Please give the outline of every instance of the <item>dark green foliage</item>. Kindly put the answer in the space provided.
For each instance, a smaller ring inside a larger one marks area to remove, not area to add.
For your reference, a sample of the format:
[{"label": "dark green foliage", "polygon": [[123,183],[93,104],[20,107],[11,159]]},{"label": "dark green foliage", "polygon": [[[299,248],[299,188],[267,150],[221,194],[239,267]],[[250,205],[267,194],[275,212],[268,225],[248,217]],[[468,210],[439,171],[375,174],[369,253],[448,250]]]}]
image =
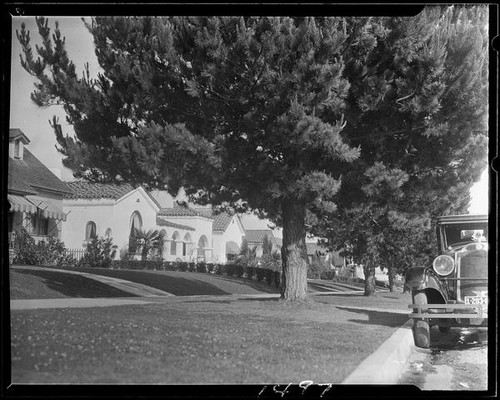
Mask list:
[{"label": "dark green foliage", "polygon": [[141,256],[142,260],[146,260],[150,257],[153,257],[156,253],[160,258],[164,248],[165,242],[165,236],[164,231],[160,232],[156,230],[151,229],[147,231],[143,229],[137,229],[136,227],[135,235],[132,239],[136,242],[137,246],[139,246],[141,252]]},{"label": "dark green foliage", "polygon": [[112,238],[99,238],[95,237],[88,242],[85,251],[84,257],[80,260],[80,264],[84,266],[88,266],[98,268],[108,268],[115,257],[117,246],[112,244]]},{"label": "dark green foliage", "polygon": [[[346,54],[346,76],[351,85],[346,116],[348,123],[344,131],[352,146],[361,146],[361,156],[348,168],[341,167],[343,175],[342,186],[337,198],[339,212],[322,216],[315,220],[316,233],[329,239],[330,248],[342,251],[356,263],[364,265],[367,275],[373,283],[375,266],[388,269],[390,274],[401,273],[411,265],[427,265],[434,252],[433,218],[442,215],[467,212],[471,183],[478,178],[486,164],[487,142],[488,39],[485,28],[488,22],[487,6],[437,6],[425,8],[416,18],[372,19],[371,29],[364,30],[365,40],[357,42]],[[374,284],[366,288],[368,295]],[[349,28],[356,29],[356,23]]]},{"label": "dark green foliage", "polygon": [[262,246],[263,250],[263,255],[267,255],[272,253],[273,244],[272,243],[271,239],[266,235],[265,234]]},{"label": "dark green foliage", "polygon": [[264,268],[256,268],[255,271],[255,275],[258,282],[261,282],[265,277],[266,273],[266,269]]},{"label": "dark green foliage", "polygon": [[322,275],[323,274],[331,270],[328,264],[322,260],[318,254],[314,254],[311,261],[308,266],[307,275],[308,279],[321,279]]},{"label": "dark green foliage", "polygon": [[[25,53],[20,63],[38,80],[31,99],[40,106],[61,103],[77,136],[66,136],[57,120],[51,121],[65,164],[78,177],[93,181],[125,181],[168,190],[174,195],[183,186],[193,202],[218,204],[238,210],[256,209],[284,227],[283,272],[303,271],[306,263],[305,241],[306,227],[330,238],[332,223],[359,209],[368,220],[359,222],[359,229],[368,227],[360,245],[374,250],[355,262],[367,264],[371,272],[384,251],[380,248],[389,211],[410,222],[410,226],[428,226],[428,217],[464,210],[469,186],[480,175],[486,150],[487,38],[482,30],[487,24],[487,6],[431,6],[415,17],[368,18],[166,17],[95,17],[88,27],[93,36],[97,58],[103,72],[96,78],[78,77],[64,47],[64,40],[57,26],[52,37],[45,18],[36,18],[42,42],[36,60],[25,28],[16,33]],[[284,286],[283,298],[305,298],[305,282],[300,282],[300,294]],[[332,237],[330,247],[345,248],[359,245]]]},{"label": "dark green foliage", "polygon": [[[36,49],[41,59],[35,60],[28,35],[24,28],[16,34],[24,50],[23,67],[38,80],[31,99],[40,106],[57,103],[62,105],[75,132],[75,138],[66,135],[55,118],[52,123],[65,165],[73,170],[75,177],[95,181],[125,181],[168,190],[174,195],[183,186],[193,202],[218,204],[240,210],[254,209],[263,212],[271,219],[280,220],[284,205],[311,212],[334,209],[333,198],[339,187],[338,166],[356,159],[359,149],[348,146],[340,134],[345,125],[343,114],[350,83],[342,75],[345,66],[341,51],[347,38],[345,23],[342,18],[194,17],[97,17],[87,26],[94,38],[97,59],[103,71],[96,79],[77,76],[73,63],[69,60],[57,24],[52,39],[46,18],[35,19],[44,45]],[[299,249],[304,247],[303,238],[289,235],[287,239]],[[304,221],[302,217],[293,222],[302,226],[296,231],[302,233]]]},{"label": "dark green foliage", "polygon": [[14,243],[14,256],[13,263],[16,264],[45,266],[76,266],[76,261],[66,250],[64,243],[58,239],[53,237],[48,237],[46,241],[40,241],[37,243],[23,227],[20,231],[16,232]]},{"label": "dark green foliage", "polygon": [[207,265],[203,262],[201,262],[196,264],[196,272],[203,273],[209,272],[207,270]]},{"label": "dark green foliage", "polygon": [[263,255],[259,261],[260,265],[258,266],[261,268],[270,269],[274,271],[281,271],[282,269],[282,265],[281,254],[277,251],[275,251],[270,254],[267,254]]},{"label": "dark green foliage", "polygon": [[245,266],[243,267],[244,275],[247,277],[245,278],[252,279],[256,274],[256,270],[257,268],[253,266]]},{"label": "dark green foliage", "polygon": [[118,269],[146,270],[154,270],[158,271],[163,269],[163,265],[162,261],[142,260],[114,260],[109,264],[109,268]]}]

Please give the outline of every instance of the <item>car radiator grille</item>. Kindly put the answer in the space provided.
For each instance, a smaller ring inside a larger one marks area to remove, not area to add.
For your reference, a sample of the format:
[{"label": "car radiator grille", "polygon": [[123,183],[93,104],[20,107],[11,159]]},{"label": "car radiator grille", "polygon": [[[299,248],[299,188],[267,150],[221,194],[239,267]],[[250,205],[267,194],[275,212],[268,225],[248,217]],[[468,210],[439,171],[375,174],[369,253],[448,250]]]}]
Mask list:
[{"label": "car radiator grille", "polygon": [[474,250],[458,256],[458,278],[478,278],[478,280],[458,280],[458,298],[463,301],[464,296],[478,296],[478,291],[485,291],[489,288],[486,280],[488,277],[487,252],[483,250]]}]

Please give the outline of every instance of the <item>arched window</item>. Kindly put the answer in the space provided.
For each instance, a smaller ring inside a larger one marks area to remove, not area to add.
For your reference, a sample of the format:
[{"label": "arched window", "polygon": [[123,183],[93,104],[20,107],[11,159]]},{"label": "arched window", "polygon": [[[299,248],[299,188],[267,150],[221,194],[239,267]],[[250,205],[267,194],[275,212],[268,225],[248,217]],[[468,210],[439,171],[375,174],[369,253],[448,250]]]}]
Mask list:
[{"label": "arched window", "polygon": [[93,221],[89,221],[86,225],[85,236],[85,240],[88,241],[93,239],[97,237],[97,233],[96,225]]},{"label": "arched window", "polygon": [[139,212],[138,211],[134,211],[131,216],[130,221],[130,236],[135,237],[136,231],[136,229],[142,229],[142,218]]},{"label": "arched window", "polygon": [[130,220],[129,241],[129,253],[133,253],[134,254],[138,250],[137,246],[136,235],[136,229],[142,229],[142,218],[139,212],[138,211],[134,211],[131,216]]},{"label": "arched window", "polygon": [[191,243],[191,237],[189,233],[186,233],[184,237],[183,243],[183,247],[182,254],[184,256],[188,255]]},{"label": "arched window", "polygon": [[112,238],[112,232],[111,228],[107,228],[105,232],[105,237],[109,239],[110,238]]},{"label": "arched window", "polygon": [[198,260],[201,261],[205,261],[205,249],[208,245],[208,240],[205,235],[202,235],[199,240],[198,243],[198,250],[197,248]]},{"label": "arched window", "polygon": [[176,255],[177,253],[177,242],[179,238],[179,234],[176,230],[172,236],[171,247],[170,251],[171,255]]}]

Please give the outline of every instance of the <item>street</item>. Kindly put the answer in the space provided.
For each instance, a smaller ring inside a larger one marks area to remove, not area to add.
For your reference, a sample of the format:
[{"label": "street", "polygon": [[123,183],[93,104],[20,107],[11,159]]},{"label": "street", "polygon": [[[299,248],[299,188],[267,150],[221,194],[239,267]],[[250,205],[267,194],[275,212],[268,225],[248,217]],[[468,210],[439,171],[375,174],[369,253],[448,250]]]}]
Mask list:
[{"label": "street", "polygon": [[487,361],[488,342],[486,329],[470,328],[453,328],[446,334],[441,333],[434,326],[431,331],[431,348],[427,350],[418,350],[414,352],[409,360],[408,365],[400,380],[399,384],[412,384],[423,390],[447,390],[451,391],[468,390],[487,390],[487,376],[488,372]]}]

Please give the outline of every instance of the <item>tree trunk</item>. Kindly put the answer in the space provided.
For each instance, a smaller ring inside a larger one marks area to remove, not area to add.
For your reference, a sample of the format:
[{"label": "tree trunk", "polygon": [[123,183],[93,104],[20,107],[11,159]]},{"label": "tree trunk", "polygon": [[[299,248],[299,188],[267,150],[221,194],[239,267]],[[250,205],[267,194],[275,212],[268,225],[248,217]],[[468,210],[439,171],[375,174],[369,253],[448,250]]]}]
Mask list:
[{"label": "tree trunk", "polygon": [[388,269],[389,288],[390,292],[394,292],[396,291],[395,278],[395,274],[393,268],[389,266]]},{"label": "tree trunk", "polygon": [[299,300],[303,300],[307,298],[307,250],[305,242],[306,233],[305,228],[305,207],[298,203],[287,200],[282,202],[282,212],[283,232],[282,261],[281,298],[288,301]]},{"label": "tree trunk", "polygon": [[369,262],[368,262],[364,265],[365,285],[365,290],[364,294],[365,296],[369,296],[375,293],[376,283],[375,273],[375,269],[373,265]]}]

